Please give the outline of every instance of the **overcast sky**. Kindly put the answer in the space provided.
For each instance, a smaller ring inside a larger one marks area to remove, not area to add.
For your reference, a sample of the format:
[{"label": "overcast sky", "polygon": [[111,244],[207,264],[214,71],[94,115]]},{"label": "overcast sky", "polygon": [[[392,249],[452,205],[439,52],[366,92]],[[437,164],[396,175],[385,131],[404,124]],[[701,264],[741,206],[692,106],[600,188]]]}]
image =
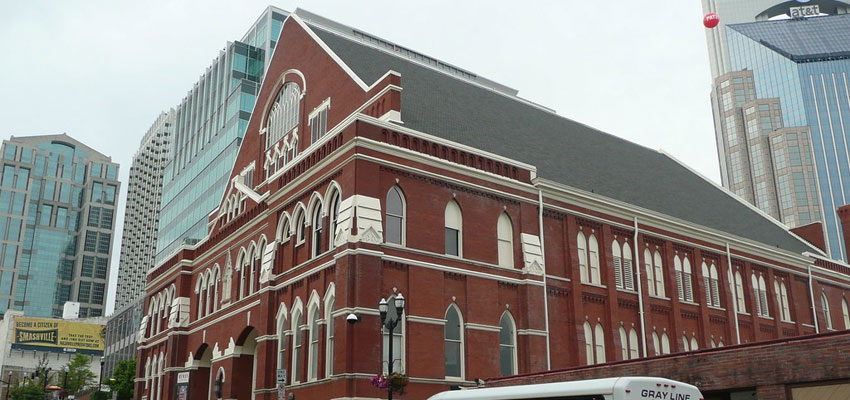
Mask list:
[{"label": "overcast sky", "polygon": [[[0,133],[3,137],[66,133],[120,162],[122,189],[119,214],[123,216],[129,165],[142,137],[160,112],[178,104],[227,42],[240,39],[269,3],[289,11],[299,7],[432,56],[519,90],[520,96],[554,109],[564,116],[654,149],[662,149],[718,183],[719,171],[709,100],[710,78],[701,7],[697,0],[627,1],[397,1],[227,1],[181,1],[149,0],[142,2],[103,0],[75,1],[2,0],[0,6]],[[120,247],[120,234],[114,243],[108,310],[112,310]],[[123,217],[116,221],[120,233]]]}]

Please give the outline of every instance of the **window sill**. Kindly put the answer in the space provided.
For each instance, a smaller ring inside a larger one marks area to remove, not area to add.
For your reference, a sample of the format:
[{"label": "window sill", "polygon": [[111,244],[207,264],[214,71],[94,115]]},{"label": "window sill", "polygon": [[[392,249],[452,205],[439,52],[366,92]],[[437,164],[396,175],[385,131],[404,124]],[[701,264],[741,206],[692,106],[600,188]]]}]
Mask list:
[{"label": "window sill", "polygon": [[607,286],[601,284],[597,284],[588,282],[581,282],[583,285],[607,289]]},{"label": "window sill", "polygon": [[774,318],[769,316],[765,316],[759,315],[758,317],[762,319],[769,320],[774,320]]},{"label": "window sill", "polygon": [[795,322],[791,320],[788,320],[780,319],[780,322],[790,324],[795,324]]},{"label": "window sill", "polygon": [[680,303],[683,304],[694,306],[699,306],[699,303],[698,303],[691,301],[679,299]]},{"label": "window sill", "polygon": [[649,295],[650,298],[652,298],[660,300],[670,301],[671,299],[667,297],[655,295]]},{"label": "window sill", "polygon": [[743,311],[738,311],[737,313],[738,315],[747,316],[751,316],[751,314],[747,312]]},{"label": "window sill", "polygon": [[619,292],[632,294],[637,295],[637,291],[629,289],[621,288],[620,288],[615,289]]},{"label": "window sill", "polygon": [[708,305],[707,304],[707,308],[720,311],[726,311],[726,309],[718,306]]}]

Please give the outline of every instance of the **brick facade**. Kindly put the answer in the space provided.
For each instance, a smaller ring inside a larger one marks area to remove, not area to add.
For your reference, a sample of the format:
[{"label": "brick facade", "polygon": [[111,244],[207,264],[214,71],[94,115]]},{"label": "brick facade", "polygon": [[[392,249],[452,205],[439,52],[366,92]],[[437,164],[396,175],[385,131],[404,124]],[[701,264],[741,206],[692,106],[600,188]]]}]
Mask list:
[{"label": "brick facade", "polygon": [[[732,344],[777,339],[813,333],[818,329],[812,309],[809,275],[815,293],[827,292],[832,306],[833,326],[842,327],[840,302],[850,285],[844,266],[824,261],[812,267],[812,258],[736,237],[718,233],[565,187],[539,184],[533,166],[405,128],[386,120],[400,111],[405,78],[391,72],[363,88],[299,18],[292,16],[282,25],[281,46],[275,53],[224,196],[236,205],[211,216],[211,235],[196,245],[184,248],[148,273],[146,317],[140,330],[137,399],[173,399],[177,373],[190,371],[190,398],[212,398],[216,379],[223,376],[223,399],[276,398],[276,369],[287,369],[288,391],[300,398],[384,398],[367,380],[381,371],[382,343],[377,303],[397,292],[407,297],[401,357],[410,382],[406,398],[423,398],[456,385],[474,386],[474,379],[500,375],[500,319],[506,314],[515,321],[516,372],[525,374],[586,364],[585,323],[602,326],[605,360],[621,360],[620,327],[639,332],[640,356],[656,354],[650,334],[667,335],[672,353],[684,350],[684,337],[705,349],[711,342]],[[268,178],[265,173],[264,126],[276,95],[287,81],[302,88],[297,156]],[[735,315],[728,275],[729,261],[743,275],[746,310],[754,310],[756,300],[750,286],[751,275],[764,276],[770,317],[759,317],[753,312]],[[462,320],[462,377],[445,377],[444,334],[447,307],[456,305]],[[392,187],[404,194],[403,245],[384,243],[387,193]],[[579,232],[598,241],[599,284],[583,284],[577,241]],[[455,200],[462,212],[461,257],[445,254],[444,216],[448,202]],[[635,289],[617,288],[612,241],[633,249]],[[660,254],[666,296],[649,296],[643,251]],[[674,258],[688,258],[692,269],[693,301],[678,301]],[[309,114],[330,97],[327,134],[310,146]],[[707,306],[701,265],[704,260],[718,270],[719,307]],[[499,261],[497,221],[504,213],[510,218],[512,261]],[[779,321],[773,280],[785,282],[790,300],[790,321]],[[313,256],[313,210],[322,207],[319,253]],[[296,220],[305,215],[303,244],[298,239]],[[336,202],[354,213],[328,214]],[[360,315],[360,323],[345,323],[349,313]],[[300,337],[300,358],[293,357],[296,337]],[[332,353],[327,329],[333,321]],[[542,223],[543,249],[533,241],[540,236]],[[278,361],[280,346],[285,349],[282,366]],[[280,228],[289,220],[291,235]],[[270,270],[263,270],[267,254]],[[314,363],[317,377],[309,376]],[[315,309],[317,324],[310,319]]]}]

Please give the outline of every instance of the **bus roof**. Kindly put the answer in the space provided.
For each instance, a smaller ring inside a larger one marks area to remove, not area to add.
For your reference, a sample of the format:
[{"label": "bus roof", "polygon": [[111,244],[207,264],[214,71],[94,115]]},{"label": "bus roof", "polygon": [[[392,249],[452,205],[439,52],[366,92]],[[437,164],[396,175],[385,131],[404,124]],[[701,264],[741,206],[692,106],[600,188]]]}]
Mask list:
[{"label": "bus roof", "polygon": [[619,377],[588,380],[539,384],[485,388],[448,391],[436,394],[428,400],[504,400],[530,398],[540,398],[564,396],[601,395],[610,394],[614,392],[615,387],[621,387],[633,382],[657,383],[674,385],[691,386],[683,383],[663,378],[649,377]]}]

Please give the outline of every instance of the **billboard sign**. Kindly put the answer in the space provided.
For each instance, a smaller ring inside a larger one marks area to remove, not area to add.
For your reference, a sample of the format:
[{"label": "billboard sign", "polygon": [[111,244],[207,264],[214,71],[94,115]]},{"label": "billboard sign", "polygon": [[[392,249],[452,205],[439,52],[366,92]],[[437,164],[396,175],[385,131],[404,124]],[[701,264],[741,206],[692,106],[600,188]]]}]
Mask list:
[{"label": "billboard sign", "polygon": [[17,317],[14,321],[14,332],[11,338],[12,348],[17,349],[71,353],[78,352],[91,355],[102,355],[104,348],[104,339],[101,335],[103,325],[66,321],[55,319],[50,319],[23,317]]}]

